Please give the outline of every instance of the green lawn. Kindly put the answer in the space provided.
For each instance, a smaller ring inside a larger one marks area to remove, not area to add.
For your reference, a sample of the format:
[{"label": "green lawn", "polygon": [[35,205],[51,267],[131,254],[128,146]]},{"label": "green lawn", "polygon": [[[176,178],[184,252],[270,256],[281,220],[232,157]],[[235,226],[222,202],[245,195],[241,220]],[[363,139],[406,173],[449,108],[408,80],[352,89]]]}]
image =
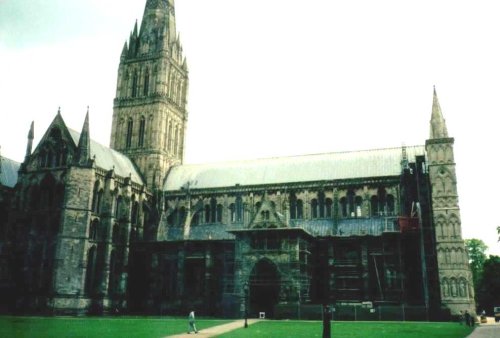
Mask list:
[{"label": "green lawn", "polygon": [[[0,317],[0,337],[11,338],[56,338],[60,337],[83,338],[109,338],[113,337],[126,338],[157,338],[175,334],[182,333],[187,331],[187,317],[182,319],[149,318],[145,317],[85,317],[81,318],[67,317]],[[230,322],[227,320],[196,319],[197,329],[201,329]]]},{"label": "green lawn", "polygon": [[[331,334],[332,338],[462,338],[467,336],[473,329],[454,323],[437,323],[415,322],[336,322],[331,325]],[[307,338],[322,337],[322,322],[314,321],[264,321],[251,325],[246,329],[242,328],[220,336],[218,338],[262,337],[269,338],[297,338],[302,337]]]},{"label": "green lawn", "polygon": [[[120,317],[84,317],[80,318],[68,317],[0,317],[0,337],[17,338],[56,338],[60,337],[83,338],[108,338],[112,337],[123,338],[158,338],[180,333],[187,332],[187,318]],[[464,338],[473,330],[455,323],[392,322],[332,322],[332,338],[456,338]],[[322,336],[322,323],[318,321],[265,321],[250,325],[247,330],[242,328],[223,335],[217,338],[238,338],[242,337],[257,338],[293,338],[297,337],[312,338]],[[202,330],[205,328],[230,322],[230,320],[197,319],[197,328]]]}]

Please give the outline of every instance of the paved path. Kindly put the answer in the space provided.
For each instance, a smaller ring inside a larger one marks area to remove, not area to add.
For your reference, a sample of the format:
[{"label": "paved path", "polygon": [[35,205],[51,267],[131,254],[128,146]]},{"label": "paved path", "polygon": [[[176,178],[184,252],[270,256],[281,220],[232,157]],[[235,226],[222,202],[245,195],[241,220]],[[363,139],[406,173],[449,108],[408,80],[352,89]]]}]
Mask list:
[{"label": "paved path", "polygon": [[500,323],[496,323],[488,321],[488,323],[484,324],[479,325],[481,326],[476,327],[474,331],[468,336],[465,338],[495,338],[500,337]]},{"label": "paved path", "polygon": [[[198,334],[191,333],[191,334],[184,333],[184,334],[175,335],[166,337],[167,338],[184,338],[205,337],[203,338],[214,337],[229,332],[236,329],[244,327],[244,320],[237,320],[229,323],[211,327],[204,329],[198,331]],[[248,319],[248,325],[254,324],[260,320],[257,319]]]}]

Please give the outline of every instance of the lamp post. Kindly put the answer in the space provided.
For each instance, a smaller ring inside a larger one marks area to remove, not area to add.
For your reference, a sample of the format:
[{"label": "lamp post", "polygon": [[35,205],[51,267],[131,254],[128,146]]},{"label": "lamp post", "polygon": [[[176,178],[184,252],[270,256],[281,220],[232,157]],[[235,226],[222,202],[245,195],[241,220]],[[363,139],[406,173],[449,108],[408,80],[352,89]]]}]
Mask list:
[{"label": "lamp post", "polygon": [[244,291],[244,302],[245,307],[244,312],[244,328],[248,328],[248,324],[247,320],[248,316],[248,297],[249,289],[248,282],[245,282],[243,287]]}]

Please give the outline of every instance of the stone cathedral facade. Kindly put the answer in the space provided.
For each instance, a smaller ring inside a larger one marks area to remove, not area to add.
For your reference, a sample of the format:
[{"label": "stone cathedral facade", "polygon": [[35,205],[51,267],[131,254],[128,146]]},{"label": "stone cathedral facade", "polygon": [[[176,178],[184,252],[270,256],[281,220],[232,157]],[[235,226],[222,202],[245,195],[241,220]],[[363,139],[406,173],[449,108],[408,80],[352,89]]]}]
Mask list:
[{"label": "stone cathedral facade", "polygon": [[33,147],[34,125],[30,127],[24,163],[2,159],[0,258],[0,290],[6,311],[57,313],[98,313],[185,314],[190,308],[207,315],[239,317],[246,307],[253,317],[260,311],[273,318],[312,317],[320,304],[335,304],[340,314],[351,306],[391,311],[403,307],[414,310],[414,318],[437,319],[447,312],[455,315],[461,310],[474,311],[474,290],[462,237],[453,146],[434,90],[429,136],[423,145],[212,164],[183,164],[187,119],[188,69],[176,29],[174,0],[147,0],[141,24],[136,24],[121,53],[109,148],[92,141],[89,111],[79,132],[67,127],[59,110],[37,146]]}]

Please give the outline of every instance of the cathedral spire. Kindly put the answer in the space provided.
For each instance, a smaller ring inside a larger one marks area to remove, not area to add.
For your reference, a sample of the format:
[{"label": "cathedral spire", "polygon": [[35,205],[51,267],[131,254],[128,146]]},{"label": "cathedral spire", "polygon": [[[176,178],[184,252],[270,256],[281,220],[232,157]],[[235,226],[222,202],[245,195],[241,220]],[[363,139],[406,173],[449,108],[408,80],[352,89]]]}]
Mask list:
[{"label": "cathedral spire", "polygon": [[89,109],[87,106],[87,111],[83,127],[80,136],[78,145],[76,162],[81,165],[87,165],[90,159],[90,147],[89,124]]},{"label": "cathedral spire", "polygon": [[141,35],[162,32],[166,31],[164,38],[171,42],[175,41],[176,35],[175,12],[175,4],[174,0],[148,0],[146,4],[142,22],[141,25]]},{"label": "cathedral spire", "polygon": [[448,138],[448,134],[445,120],[443,116],[437,95],[435,87],[434,88],[433,95],[433,99],[432,112],[430,124],[430,139]]},{"label": "cathedral spire", "polygon": [[26,152],[25,158],[25,162],[28,159],[32,152],[32,147],[34,136],[34,121],[32,121],[30,127],[30,129],[28,135],[28,140]]}]

